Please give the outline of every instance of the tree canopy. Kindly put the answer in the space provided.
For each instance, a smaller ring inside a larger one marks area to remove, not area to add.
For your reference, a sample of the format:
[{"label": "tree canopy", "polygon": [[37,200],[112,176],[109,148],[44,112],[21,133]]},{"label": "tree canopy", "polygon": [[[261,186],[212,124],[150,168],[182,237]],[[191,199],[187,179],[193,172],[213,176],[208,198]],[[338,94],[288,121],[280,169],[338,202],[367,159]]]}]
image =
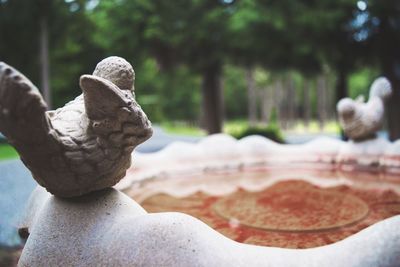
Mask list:
[{"label": "tree canopy", "polygon": [[[0,0],[0,59],[20,69],[37,84],[44,83],[40,76],[44,59],[40,52],[44,20],[48,33],[50,81],[54,106],[60,106],[79,93],[78,78],[82,73],[90,73],[99,59],[112,55],[119,55],[132,62],[137,73],[137,88],[142,91],[137,94],[145,108],[156,121],[165,119],[199,121],[209,133],[220,132],[223,116],[244,117],[245,107],[246,74],[241,68],[263,68],[272,77],[287,77],[280,74],[293,71],[308,79],[313,79],[329,68],[336,76],[335,98],[347,96],[349,76],[356,71],[367,68],[378,70],[390,78],[395,88],[395,95],[389,109],[389,124],[393,138],[400,138],[400,123],[394,118],[400,116],[400,109],[393,103],[400,100],[400,75],[398,70],[400,63],[400,3],[396,0],[381,1],[375,0],[301,0],[202,0],[169,2],[160,0],[149,1],[143,0]],[[223,102],[230,106],[224,108]]]}]

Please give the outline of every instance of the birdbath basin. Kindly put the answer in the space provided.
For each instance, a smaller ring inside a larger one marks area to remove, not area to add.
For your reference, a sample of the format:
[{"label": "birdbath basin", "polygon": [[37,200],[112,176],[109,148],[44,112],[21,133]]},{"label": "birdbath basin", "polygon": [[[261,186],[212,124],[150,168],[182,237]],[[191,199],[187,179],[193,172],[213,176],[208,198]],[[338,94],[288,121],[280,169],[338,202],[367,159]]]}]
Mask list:
[{"label": "birdbath basin", "polygon": [[139,201],[142,207],[149,212],[163,212],[176,211],[186,213],[198,218],[222,234],[236,241],[244,243],[265,246],[292,248],[307,248],[325,245],[339,241],[375,223],[390,217],[400,214],[400,184],[384,182],[379,185],[373,179],[363,182],[357,182],[358,179],[364,179],[363,175],[357,174],[344,175],[337,171],[287,170],[281,168],[273,170],[266,168],[257,168],[249,170],[240,170],[235,172],[209,173],[193,175],[180,175],[169,177],[161,176],[151,181],[140,183],[129,191],[128,195]]},{"label": "birdbath basin", "polygon": [[20,266],[41,266],[44,262],[56,265],[61,261],[72,266],[87,264],[122,266],[292,266],[376,266],[395,267],[400,261],[400,180],[399,176],[400,156],[400,143],[391,143],[378,139],[357,143],[322,138],[303,145],[280,145],[262,137],[254,136],[238,140],[226,135],[212,135],[196,144],[175,143],[156,153],[133,155],[134,165],[116,186],[72,199],[65,199],[52,196],[39,186],[32,195],[24,224],[30,234],[20,260]]},{"label": "birdbath basin", "polygon": [[[166,212],[182,212],[196,217],[223,235],[237,242],[260,246],[300,249],[322,247],[331,244],[346,246],[346,240],[363,235],[363,230],[369,228],[373,229],[380,221],[399,219],[400,209],[399,143],[393,143],[380,139],[375,139],[361,143],[347,142],[326,138],[320,138],[303,145],[281,145],[259,136],[251,136],[238,141],[227,135],[220,134],[208,137],[197,144],[176,142],[159,152],[148,154],[134,154],[136,161],[134,167],[128,170],[127,177],[116,186],[135,200],[146,210],[151,213]],[[394,235],[388,227],[379,239]],[[380,241],[371,237],[366,242],[366,247]],[[400,239],[396,237],[396,242],[400,244]]]}]

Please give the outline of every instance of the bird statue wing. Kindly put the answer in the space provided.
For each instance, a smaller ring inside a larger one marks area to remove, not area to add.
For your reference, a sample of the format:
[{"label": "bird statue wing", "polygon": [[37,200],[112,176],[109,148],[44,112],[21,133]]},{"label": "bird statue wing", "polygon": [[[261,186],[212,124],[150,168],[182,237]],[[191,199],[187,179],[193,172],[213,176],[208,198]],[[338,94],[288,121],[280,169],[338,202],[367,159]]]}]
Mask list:
[{"label": "bird statue wing", "polygon": [[84,96],[84,100],[87,117],[91,120],[100,120],[105,118],[114,117],[116,116],[116,112],[119,108],[128,105],[127,101],[124,101],[125,96],[118,87],[111,82],[103,78],[92,75],[83,75],[80,79],[80,86],[83,92]]},{"label": "bird statue wing", "polygon": [[9,142],[15,146],[20,153],[24,148],[42,144],[47,141],[50,130],[47,116],[46,114],[47,106],[40,94],[38,90],[26,77],[16,70],[3,62],[0,62],[0,131],[7,137]]},{"label": "bird statue wing", "polygon": [[123,147],[129,149],[147,140],[152,134],[151,124],[146,115],[135,101],[133,93],[129,90],[121,90],[113,83],[103,78],[92,75],[83,75],[80,80],[80,85],[83,92],[86,112],[87,116],[92,123],[91,126],[93,131],[100,136],[100,140],[106,141],[110,146]]}]

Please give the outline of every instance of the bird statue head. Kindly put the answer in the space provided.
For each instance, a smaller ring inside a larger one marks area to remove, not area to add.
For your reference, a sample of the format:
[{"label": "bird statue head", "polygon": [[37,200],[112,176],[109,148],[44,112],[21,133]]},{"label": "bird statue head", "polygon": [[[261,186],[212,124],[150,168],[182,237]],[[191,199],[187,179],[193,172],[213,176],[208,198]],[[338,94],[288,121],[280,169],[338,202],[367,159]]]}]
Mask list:
[{"label": "bird statue head", "polygon": [[131,64],[124,59],[120,57],[115,56],[111,56],[104,59],[98,63],[92,75],[103,78],[110,81],[117,86],[122,90],[134,90],[135,73]]},{"label": "bird statue head", "polygon": [[358,102],[351,100],[353,99],[345,98],[338,102],[337,109],[340,114],[341,118],[345,121],[349,120],[349,119],[353,118],[356,112],[356,106]]}]

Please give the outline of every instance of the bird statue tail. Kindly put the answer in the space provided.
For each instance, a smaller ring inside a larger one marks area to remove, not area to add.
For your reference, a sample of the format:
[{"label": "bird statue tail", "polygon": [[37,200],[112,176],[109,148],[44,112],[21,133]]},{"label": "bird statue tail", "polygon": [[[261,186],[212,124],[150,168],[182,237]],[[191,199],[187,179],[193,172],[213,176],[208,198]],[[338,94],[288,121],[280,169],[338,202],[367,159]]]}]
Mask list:
[{"label": "bird statue tail", "polygon": [[[0,132],[7,138],[9,143],[13,145],[19,153],[23,162],[29,166],[31,162],[26,162],[22,156],[30,154],[29,159],[34,161],[47,160],[43,155],[46,154],[51,155],[52,151],[57,149],[54,144],[48,144],[50,139],[48,138],[51,133],[46,113],[47,107],[39,91],[26,77],[16,70],[3,62],[0,62]],[[40,152],[41,156],[31,155],[32,151]]]},{"label": "bird statue tail", "polygon": [[387,78],[383,77],[380,77],[375,80],[371,86],[370,91],[370,98],[374,97],[378,97],[385,101],[386,100],[391,96],[392,92],[392,87],[390,82]]}]

